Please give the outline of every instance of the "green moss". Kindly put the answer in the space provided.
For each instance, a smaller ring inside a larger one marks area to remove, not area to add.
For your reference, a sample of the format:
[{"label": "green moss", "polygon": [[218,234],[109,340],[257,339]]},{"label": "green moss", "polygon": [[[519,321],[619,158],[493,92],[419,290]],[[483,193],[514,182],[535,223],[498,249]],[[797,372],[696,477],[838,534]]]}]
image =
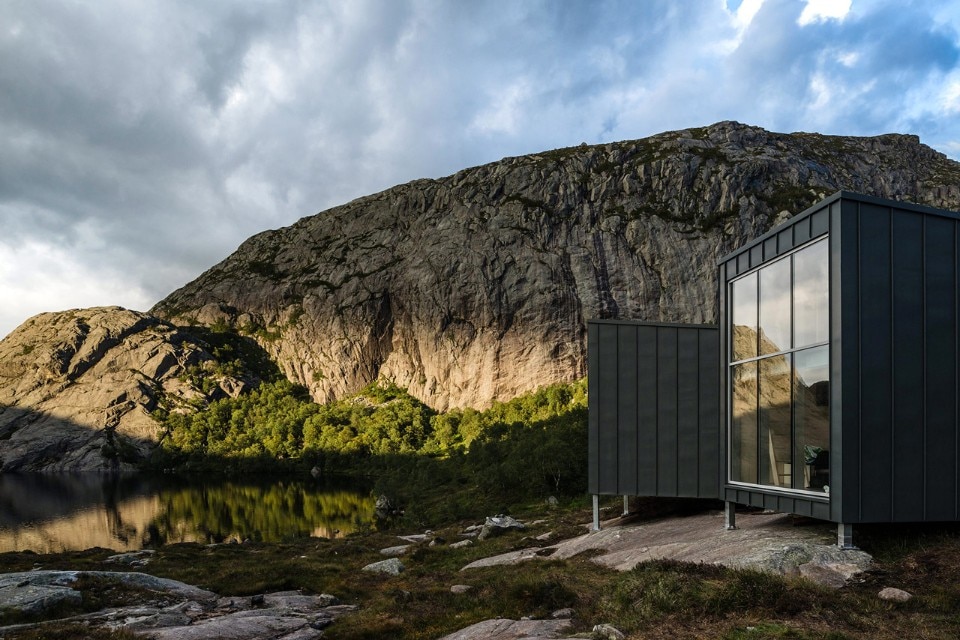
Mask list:
[{"label": "green moss", "polygon": [[771,195],[756,194],[758,199],[766,203],[770,208],[771,212],[776,213],[787,211],[795,215],[816,203],[821,197],[811,192],[810,188],[805,186],[784,184],[776,186]]},{"label": "green moss", "polygon": [[289,318],[287,322],[287,327],[295,327],[299,322],[301,318],[305,315],[305,311],[302,304],[296,304],[290,314]]},{"label": "green moss", "polygon": [[246,267],[249,272],[275,281],[282,279],[283,275],[274,263],[267,261],[252,261],[247,263]]}]

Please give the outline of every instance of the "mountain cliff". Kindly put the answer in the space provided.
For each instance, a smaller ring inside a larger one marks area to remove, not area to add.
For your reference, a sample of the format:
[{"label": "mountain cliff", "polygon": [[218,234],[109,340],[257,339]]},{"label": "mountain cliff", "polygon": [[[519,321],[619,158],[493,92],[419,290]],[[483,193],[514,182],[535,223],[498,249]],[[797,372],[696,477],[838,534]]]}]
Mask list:
[{"label": "mountain cliff", "polygon": [[111,307],[37,315],[0,342],[0,471],[124,469],[141,457],[160,437],[151,411],[188,411],[277,375],[276,367],[322,402],[352,394],[377,378],[393,382],[434,408],[481,407],[551,383],[581,378],[586,372],[585,321],[590,318],[623,318],[684,322],[713,322],[716,318],[715,264],[719,257],[838,189],[960,210],[960,165],[905,134],[861,138],[802,133],[780,134],[730,121],[708,127],[665,133],[647,139],[569,148],[503,160],[444,178],[407,183],[249,238],[235,253],[156,305],[149,315]]},{"label": "mountain cliff", "polygon": [[585,319],[614,317],[683,322],[713,322],[716,317],[715,264],[719,257],[839,188],[950,209],[960,206],[960,165],[905,134],[860,138],[802,133],[782,134],[727,121],[709,127],[665,133],[647,139],[564,149],[513,158],[462,171],[444,179],[413,181],[303,219],[289,227],[253,236],[228,258],[158,304],[151,312],[176,324],[226,325],[255,338],[291,379],[308,387],[316,400],[326,401],[354,392],[378,376],[394,382],[435,408],[486,405],[552,382],[585,376]]},{"label": "mountain cliff", "polygon": [[203,340],[201,332],[176,327],[146,314],[110,307],[41,314],[27,321],[0,342],[0,471],[119,471],[132,468],[158,440],[158,424],[149,413],[155,409],[188,410],[209,399],[238,394],[258,380],[236,360],[222,357],[240,349]]}]

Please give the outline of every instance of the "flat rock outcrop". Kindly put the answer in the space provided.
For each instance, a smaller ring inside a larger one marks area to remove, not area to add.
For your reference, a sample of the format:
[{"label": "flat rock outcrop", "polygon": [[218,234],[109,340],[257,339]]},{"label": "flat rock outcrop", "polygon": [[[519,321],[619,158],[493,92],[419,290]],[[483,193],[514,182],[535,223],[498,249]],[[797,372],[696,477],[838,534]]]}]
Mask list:
[{"label": "flat rock outcrop", "polygon": [[687,517],[675,517],[639,524],[615,525],[549,546],[519,550],[475,561],[465,566],[462,570],[493,566],[508,566],[539,559],[563,560],[585,552],[594,552],[593,561],[603,566],[626,572],[643,562],[664,559],[695,563],[717,564],[737,569],[753,569],[781,575],[800,575],[826,586],[840,587],[848,580],[869,568],[872,562],[871,555],[859,550],[842,550],[836,546],[836,540],[823,526],[793,527],[790,516],[779,514],[740,514],[737,519],[738,529],[730,531],[724,530],[722,513],[709,513]]},{"label": "flat rock outcrop", "polygon": [[[71,616],[68,620],[96,627],[123,628],[137,635],[155,640],[314,640],[323,637],[323,630],[341,616],[355,610],[355,606],[342,604],[331,594],[305,595],[295,591],[279,592],[253,597],[218,598],[217,594],[180,582],[134,572],[68,571],[35,571],[0,575],[0,610],[18,612],[26,615],[41,616],[67,604],[79,605],[82,598],[80,579],[86,578],[133,587],[155,597],[139,605],[114,607],[95,612]],[[0,628],[0,635],[7,631],[22,630],[36,625],[27,623]]]},{"label": "flat rock outcrop", "polygon": [[561,634],[572,626],[572,622],[568,620],[525,620],[495,619],[480,622],[454,633],[444,636],[439,640],[547,640],[563,638]]},{"label": "flat rock outcrop", "polygon": [[116,307],[106,307],[41,314],[30,319],[0,342],[0,471],[121,471],[131,468],[158,441],[158,425],[149,413],[162,406],[173,410],[190,402],[241,390],[246,382],[235,378],[220,377],[214,391],[205,394],[190,380],[189,372],[203,372],[215,378],[215,359],[191,331],[176,327],[156,317]]},{"label": "flat rock outcrop", "polygon": [[418,180],[303,219],[289,227],[252,236],[231,256],[158,304],[152,312],[176,323],[226,324],[257,338],[292,381],[305,385],[321,403],[352,393],[378,377],[395,382],[432,407],[485,406],[549,383],[578,379],[586,374],[586,319],[623,318],[681,322],[713,322],[716,318],[715,264],[719,257],[839,189],[947,208],[960,208],[960,164],[921,144],[916,136],[891,134],[865,138],[799,133],[781,135],[731,121],[707,127],[666,133],[646,139],[564,149],[506,159],[435,180]]}]

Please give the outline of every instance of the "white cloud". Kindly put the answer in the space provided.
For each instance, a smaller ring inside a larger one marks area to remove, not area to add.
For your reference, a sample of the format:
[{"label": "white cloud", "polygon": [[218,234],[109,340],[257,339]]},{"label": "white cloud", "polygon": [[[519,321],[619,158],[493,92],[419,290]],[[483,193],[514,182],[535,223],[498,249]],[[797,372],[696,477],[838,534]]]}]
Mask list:
[{"label": "white cloud", "polygon": [[800,26],[804,26],[814,23],[821,22],[832,19],[839,20],[843,20],[849,12],[851,8],[852,0],[807,0],[806,4],[797,21]]},{"label": "white cloud", "polygon": [[836,59],[839,63],[845,67],[851,68],[855,66],[861,57],[859,52],[853,51],[845,51],[837,54]]},{"label": "white cloud", "polygon": [[749,26],[755,16],[762,6],[765,0],[744,0],[737,9],[735,13],[735,23],[738,28],[742,30]]},{"label": "white cloud", "polygon": [[476,115],[470,125],[470,130],[485,134],[501,134],[514,135],[518,132],[522,121],[527,112],[525,107],[532,94],[530,82],[525,78],[521,78],[514,81],[508,86],[499,88],[496,92],[489,95],[490,103],[486,108]]},{"label": "white cloud", "polygon": [[121,306],[137,310],[147,310],[156,300],[139,286],[135,277],[112,268],[99,265],[95,255],[76,254],[61,247],[36,240],[31,240],[15,246],[0,241],[0,280],[3,284],[3,304],[0,308],[0,339],[29,317],[42,312],[94,306]]},{"label": "white cloud", "polygon": [[954,73],[953,78],[944,83],[943,87],[938,100],[940,110],[946,115],[954,115],[960,113],[960,73]]}]

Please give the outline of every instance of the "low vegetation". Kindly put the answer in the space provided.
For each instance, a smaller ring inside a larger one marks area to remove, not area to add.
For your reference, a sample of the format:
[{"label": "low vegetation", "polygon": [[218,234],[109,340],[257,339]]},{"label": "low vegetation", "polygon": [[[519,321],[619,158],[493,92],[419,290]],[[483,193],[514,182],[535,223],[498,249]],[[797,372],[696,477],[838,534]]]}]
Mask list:
[{"label": "low vegetation", "polygon": [[[960,637],[960,527],[863,526],[858,531],[858,543],[877,558],[876,569],[841,590],[831,590],[800,578],[668,561],[641,564],[630,572],[616,572],[591,562],[589,553],[564,561],[544,559],[513,568],[459,569],[473,560],[511,550],[544,545],[583,533],[591,517],[586,498],[586,382],[553,385],[481,412],[469,409],[439,413],[394,385],[376,382],[350,398],[325,405],[313,403],[305,389],[280,378],[274,370],[263,369],[260,388],[239,397],[216,400],[192,413],[161,411],[155,415],[165,434],[149,468],[190,472],[207,471],[245,475],[255,471],[337,474],[364,474],[373,486],[372,496],[386,494],[398,509],[393,518],[335,525],[352,533],[341,538],[310,537],[310,525],[285,521],[253,523],[282,542],[265,543],[255,537],[240,544],[159,543],[145,572],[193,584],[231,597],[285,590],[333,594],[361,609],[324,631],[330,639],[434,639],[488,618],[546,617],[558,609],[573,609],[575,633],[587,634],[594,624],[610,623],[634,638],[682,638],[836,640]],[[43,569],[117,569],[106,549],[43,555],[27,552],[0,554],[3,571]],[[127,631],[89,628],[75,620],[0,631],[7,640],[69,639],[127,640],[136,636]],[[407,569],[396,577],[360,571],[365,564],[384,559],[379,550],[397,544],[396,533],[418,533],[430,527],[439,545],[420,545],[402,559]],[[501,511],[537,525],[463,548],[451,548],[466,526]],[[147,597],[103,583],[91,583],[81,605],[55,614],[70,616]],[[208,337],[227,373],[246,365],[245,343],[213,331]],[[293,502],[307,510],[337,511],[337,505],[308,504],[293,486],[251,495],[250,501]],[[202,529],[204,513],[193,513],[192,502],[173,499],[166,509],[170,524],[194,520]],[[904,604],[878,600],[877,592],[888,585],[910,590],[916,597]],[[662,514],[662,500],[640,504],[647,516]],[[204,498],[217,511],[228,509],[212,488]],[[35,622],[0,611],[0,625]],[[604,503],[609,516],[619,512],[619,498]],[[468,594],[451,593],[454,584],[470,585]],[[247,518],[250,511],[240,502],[236,517]]]},{"label": "low vegetation", "polygon": [[[852,639],[952,638],[960,636],[960,585],[955,580],[960,564],[960,531],[954,526],[897,527],[864,525],[863,547],[877,556],[878,566],[861,580],[837,591],[795,577],[780,577],[752,571],[665,561],[646,563],[622,573],[595,565],[587,554],[563,561],[541,560],[525,564],[521,569],[496,567],[459,571],[469,561],[497,553],[540,544],[534,537],[552,532],[551,541],[581,533],[589,515],[584,499],[579,504],[549,509],[532,504],[516,515],[539,524],[459,550],[446,545],[420,546],[402,559],[408,569],[396,577],[359,571],[364,565],[384,558],[378,550],[398,543],[393,531],[367,531],[339,539],[309,538],[274,544],[253,543],[212,545],[178,544],[160,547],[145,570],[154,575],[176,579],[234,597],[298,588],[307,593],[331,593],[361,609],[325,631],[325,638],[348,640],[387,638],[402,640],[434,639],[487,618],[545,617],[560,608],[574,610],[574,632],[585,632],[600,622],[610,623],[634,638],[680,638],[837,640]],[[6,570],[53,569],[117,569],[105,560],[112,552],[100,548],[92,550],[45,556],[28,553],[1,554],[0,563]],[[131,638],[127,632],[83,631],[81,625],[54,625],[47,628],[4,633],[5,638]],[[129,603],[137,593],[113,590],[107,582],[88,596],[79,611],[102,605]],[[907,604],[879,601],[877,591],[893,584],[916,594]],[[450,523],[434,532],[448,543],[457,539],[469,520]],[[457,583],[471,586],[467,594],[452,594],[449,588]]]}]

